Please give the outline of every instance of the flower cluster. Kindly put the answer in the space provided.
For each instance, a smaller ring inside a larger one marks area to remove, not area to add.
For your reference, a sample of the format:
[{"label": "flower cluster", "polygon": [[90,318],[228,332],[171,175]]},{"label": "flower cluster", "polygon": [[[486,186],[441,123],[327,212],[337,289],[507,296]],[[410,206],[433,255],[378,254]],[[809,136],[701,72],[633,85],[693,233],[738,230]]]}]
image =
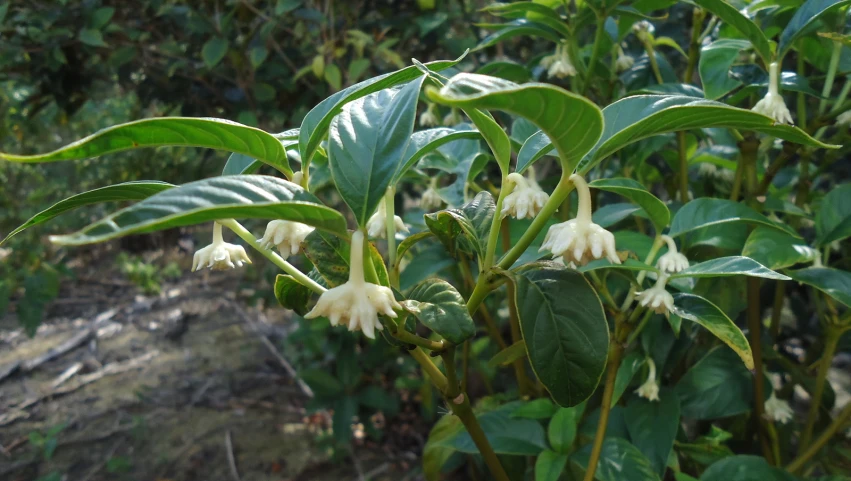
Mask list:
[{"label": "flower cluster", "polygon": [[251,263],[243,247],[238,245],[223,242],[222,225],[216,222],[213,229],[213,242],[209,245],[197,251],[194,255],[192,269],[193,272],[205,267],[215,270],[222,270],[240,267],[245,263]]},{"label": "flower cluster", "polygon": [[[387,219],[386,205],[383,200],[379,205],[378,210],[367,220],[367,229],[368,235],[374,238],[386,238],[386,217]],[[409,231],[407,227],[399,216],[394,216],[394,221],[397,232],[398,231],[407,233]]]},{"label": "flower cluster", "polygon": [[512,173],[507,176],[507,181],[513,184],[513,189],[505,198],[502,205],[501,216],[504,217],[509,215],[514,218],[520,219],[529,218],[534,218],[548,201],[549,197],[540,187],[537,183],[534,177],[534,171],[530,170],[530,174],[528,178],[524,178],[521,174],[516,173]]},{"label": "flower cluster", "polygon": [[655,285],[649,289],[636,293],[636,299],[640,301],[641,306],[653,309],[654,313],[668,315],[674,306],[674,301],[673,297],[665,288],[669,276],[663,273],[659,275]]},{"label": "flower cluster", "polygon": [[765,416],[774,421],[784,424],[788,423],[793,417],[794,413],[791,407],[787,401],[777,398],[773,391],[771,395],[765,402],[764,407]]},{"label": "flower cluster", "polygon": [[768,93],[753,107],[753,111],[767,116],[773,118],[776,122],[792,124],[793,120],[782,96],[779,92],[779,66],[778,62],[772,62],[769,67],[769,80]]},{"label": "flower cluster", "polygon": [[548,75],[552,77],[563,78],[576,75],[577,71],[572,63],[568,50],[568,45],[564,42],[560,42],[556,47],[555,52],[542,58],[538,64],[548,70]]}]

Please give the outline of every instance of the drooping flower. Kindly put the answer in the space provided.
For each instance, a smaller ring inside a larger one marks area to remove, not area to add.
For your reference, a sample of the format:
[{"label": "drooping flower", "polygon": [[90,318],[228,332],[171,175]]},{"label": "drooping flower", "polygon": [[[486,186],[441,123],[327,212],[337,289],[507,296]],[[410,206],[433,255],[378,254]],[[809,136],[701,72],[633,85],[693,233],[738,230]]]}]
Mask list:
[{"label": "drooping flower", "polygon": [[[379,205],[378,210],[367,220],[367,230],[370,237],[377,238],[386,238],[386,204],[382,201]],[[407,227],[399,216],[394,216],[395,230],[407,233],[409,231]]]},{"label": "drooping flower", "polygon": [[530,176],[527,178],[515,172],[508,175],[506,180],[514,184],[513,190],[504,198],[501,213],[502,218],[508,215],[514,218],[520,219],[529,218],[534,218],[548,201],[549,197],[540,187],[537,183],[534,177],[534,171],[530,169]]},{"label": "drooping flower", "polygon": [[439,125],[440,121],[436,105],[433,103],[428,103],[427,109],[422,113],[420,114],[419,121],[419,125],[423,127],[431,127]]},{"label": "drooping flower", "polygon": [[647,399],[653,402],[657,402],[660,400],[659,395],[659,386],[656,380],[656,370],[655,363],[649,356],[646,360],[648,367],[648,376],[643,384],[635,391],[639,396]]},{"label": "drooping flower", "polygon": [[835,122],[836,126],[842,126],[847,127],[851,126],[851,110],[844,112],[836,117],[836,121]]},{"label": "drooping flower", "polygon": [[454,126],[463,122],[464,120],[462,116],[457,108],[452,108],[448,114],[443,118],[442,124],[445,126]]},{"label": "drooping flower", "polygon": [[427,212],[430,212],[441,207],[443,204],[443,200],[435,189],[435,178],[432,183],[422,195],[420,202],[420,207]]},{"label": "drooping flower", "polygon": [[577,71],[572,63],[568,50],[567,44],[561,41],[556,47],[556,49],[552,59],[548,63],[548,75],[551,77],[563,78],[576,75]]},{"label": "drooping flower", "polygon": [[350,331],[362,330],[365,336],[371,339],[375,339],[375,330],[382,330],[383,327],[377,316],[382,314],[395,319],[397,315],[394,309],[402,309],[401,305],[395,300],[392,290],[387,287],[365,282],[363,265],[365,234],[359,230],[352,234],[350,255],[349,280],[345,283],[324,292],[320,297],[315,307],[303,317],[310,319],[322,316],[329,318],[331,326],[346,325]]},{"label": "drooping flower", "polygon": [[704,177],[714,177],[718,171],[718,167],[714,164],[709,162],[700,162],[698,170],[699,174]]},{"label": "drooping flower", "polygon": [[779,66],[778,62],[772,62],[769,67],[769,80],[768,93],[753,107],[753,111],[767,116],[773,118],[776,122],[792,124],[793,120],[782,96],[779,92]]},{"label": "drooping flower", "polygon": [[764,403],[764,411],[766,417],[774,421],[784,424],[788,423],[793,417],[794,413],[790,405],[787,401],[777,398],[773,391],[771,395]]},{"label": "drooping flower", "polygon": [[301,223],[284,220],[275,220],[268,223],[263,237],[257,241],[265,248],[270,249],[276,247],[284,258],[297,254],[300,249],[300,245],[304,240],[315,228]]},{"label": "drooping flower", "polygon": [[569,177],[576,187],[579,199],[577,217],[571,220],[551,226],[548,231],[540,250],[549,250],[555,258],[562,257],[565,263],[573,262],[577,265],[584,265],[595,259],[607,258],[611,262],[615,264],[621,263],[616,251],[614,235],[591,221],[591,203],[590,192],[584,178],[574,173]]},{"label": "drooping flower", "polygon": [[673,308],[674,304],[673,296],[664,288],[666,284],[669,276],[663,273],[659,275],[655,285],[649,289],[636,293],[636,299],[640,301],[640,305],[652,309],[655,313],[668,315]]},{"label": "drooping flower", "polygon": [[251,263],[251,262],[242,246],[223,242],[222,225],[215,221],[213,231],[213,240],[211,244],[197,251],[194,255],[193,259],[192,272],[196,271],[201,268],[206,267],[215,270],[222,270],[240,267],[245,263]]},{"label": "drooping flower", "polygon": [[661,237],[666,243],[668,247],[668,252],[660,257],[656,263],[656,267],[666,273],[677,273],[689,267],[689,262],[685,255],[678,252],[675,241],[670,237],[666,235],[662,235]]},{"label": "drooping flower", "polygon": [[615,63],[616,71],[621,72],[628,70],[633,66],[635,61],[633,57],[625,53],[622,47],[618,44],[618,55]]}]

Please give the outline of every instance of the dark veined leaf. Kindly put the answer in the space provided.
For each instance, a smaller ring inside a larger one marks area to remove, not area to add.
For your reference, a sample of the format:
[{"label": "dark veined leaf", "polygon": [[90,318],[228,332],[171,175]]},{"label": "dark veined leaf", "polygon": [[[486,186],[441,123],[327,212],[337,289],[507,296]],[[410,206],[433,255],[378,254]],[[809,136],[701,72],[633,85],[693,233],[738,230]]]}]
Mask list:
[{"label": "dark veined leaf", "polygon": [[823,199],[819,210],[816,216],[816,228],[818,245],[823,246],[835,241],[844,239],[851,236],[851,204],[848,200],[851,196],[851,184],[845,184],[832,189]]},{"label": "dark veined leaf", "polygon": [[753,398],[753,376],[733,350],[720,346],[711,350],[688,371],[677,383],[676,390],[681,402],[681,412],[684,417],[701,420],[729,417],[747,412],[751,409]]},{"label": "dark veined leaf", "polygon": [[[604,370],[608,353],[609,331],[602,305],[596,293],[581,273],[552,263],[540,262],[526,265],[511,273],[516,289],[515,297],[524,340],[526,344],[530,362],[539,379],[559,405],[566,407],[577,405],[589,397],[597,386]],[[570,292],[570,296],[565,296],[565,292]]]},{"label": "dark veined leaf", "polygon": [[595,144],[602,130],[602,119],[599,109],[590,101],[553,85],[536,83],[520,85],[502,79],[474,74],[460,74],[453,77],[439,92],[433,89],[427,89],[427,95],[436,102],[463,108],[472,107],[488,110],[502,110],[512,114],[523,116],[539,128],[553,141],[561,159],[565,171],[572,171],[578,162]]},{"label": "dark veined leaf", "polygon": [[[516,409],[516,405],[505,405],[495,410],[477,416],[478,421],[485,435],[496,453],[501,454],[529,456],[535,456],[547,448],[544,430],[539,422],[535,420],[511,417],[511,412]],[[441,445],[451,447],[458,451],[470,454],[479,454],[478,450],[469,434],[464,430],[454,437],[439,444]]]},{"label": "dark veined leaf", "polygon": [[162,117],[131,122],[110,127],[49,153],[32,155],[19,155],[0,152],[0,159],[16,162],[35,163],[85,159],[137,148],[168,146],[185,146],[209,148],[244,154],[262,161],[283,172],[288,175],[292,175],[284,148],[279,140],[262,130],[226,120],[209,118]]},{"label": "dark veined leaf", "polygon": [[[325,138],[333,118],[338,114],[347,103],[384,89],[408,82],[422,75],[417,66],[410,66],[400,70],[379,76],[360,82],[335,93],[318,104],[306,115],[299,130],[299,152],[303,162],[310,163],[316,150]],[[425,64],[431,71],[439,71],[454,66],[465,57],[466,53],[454,61],[436,61]]]},{"label": "dark veined leaf", "polygon": [[425,280],[414,287],[407,295],[407,300],[402,302],[403,308],[417,318],[421,323],[447,340],[455,344],[460,344],[475,334],[475,326],[466,306],[465,300],[452,285],[441,279],[430,278]]},{"label": "dark veined leaf", "polygon": [[24,230],[34,226],[48,221],[66,212],[88,205],[112,201],[142,200],[164,190],[175,187],[171,184],[157,181],[134,181],[132,182],[122,183],[96,189],[75,195],[63,200],[36,214],[11,232],[0,242],[0,246],[12,237]]},{"label": "dark veined leaf", "polygon": [[811,286],[823,292],[848,307],[851,307],[851,272],[832,268],[818,267],[811,267],[809,268],[786,272],[794,280]]},{"label": "dark veined leaf", "polygon": [[792,126],[779,124],[769,117],[747,110],[734,107],[718,102],[679,95],[640,95],[622,99],[603,109],[605,124],[602,136],[595,146],[583,159],[578,168],[579,173],[583,175],[603,159],[633,142],[658,134],[697,128],[736,128],[756,131],[803,145],[822,148],[836,148],[836,146],[825,144],[811,137],[804,131]]},{"label": "dark veined leaf", "polygon": [[768,65],[771,61],[773,57],[771,47],[768,39],[762,29],[751,20],[744,15],[736,8],[729,3],[723,0],[691,0],[696,4],[710,11],[722,20],[722,21],[736,29],[748,39],[762,59],[764,64]]},{"label": "dark veined leaf", "polygon": [[809,26],[824,14],[851,3],[851,0],[808,0],[796,10],[794,15],[781,34],[778,42],[777,57],[781,60],[791,47],[795,44],[796,40],[807,32]]},{"label": "dark veined leaf", "polygon": [[276,277],[274,288],[274,294],[280,305],[285,308],[293,311],[302,316],[308,312],[307,305],[310,299],[311,292],[310,289],[295,280],[292,276],[280,274]]},{"label": "dark veined leaf", "polygon": [[564,470],[568,460],[568,455],[564,454],[560,454],[549,450],[545,450],[536,458],[535,465],[535,481],[557,481]]},{"label": "dark veined leaf", "polygon": [[721,460],[711,465],[700,477],[699,481],[750,481],[754,480],[765,481],[796,481],[798,478],[781,468],[771,466],[763,457],[748,455],[736,455]]},{"label": "dark veined leaf", "polygon": [[[349,274],[350,242],[339,237],[321,231],[315,230],[306,237],[301,246],[306,257],[313,263],[314,267],[321,277],[329,287],[335,287],[348,281]],[[364,273],[367,281],[389,287],[389,277],[382,256],[372,243],[368,243],[372,268],[366,263]]]},{"label": "dark veined leaf", "polygon": [[789,280],[790,278],[774,271],[748,257],[740,256],[730,256],[713,259],[693,265],[681,271],[670,276],[671,279],[690,277],[694,278],[742,275],[746,276],[780,280]]},{"label": "dark veined leaf", "polygon": [[552,144],[544,132],[538,131],[526,139],[517,155],[517,159],[516,172],[522,173],[535,162],[546,155],[557,156],[558,152],[552,147]]},{"label": "dark veined leaf", "polygon": [[355,100],[345,105],[339,115],[334,118],[329,129],[329,161],[335,184],[343,199],[352,210],[359,225],[364,226],[383,200],[387,189],[402,169],[405,153],[413,131],[419,94],[425,77],[421,76],[405,85],[380,91]]},{"label": "dark veined leaf", "polygon": [[684,319],[692,321],[703,326],[737,353],[741,358],[748,370],[752,370],[754,366],[752,352],[747,338],[731,319],[720,309],[709,301],[700,296],[684,293],[676,293],[674,297],[675,304],[673,312]]},{"label": "dark veined leaf", "polygon": [[805,241],[796,238],[782,231],[765,227],[758,227],[749,234],[742,252],[743,256],[749,257],[771,269],[778,269],[792,266],[799,263],[811,262],[817,257],[818,252],[807,245]]},{"label": "dark veined leaf", "polygon": [[493,368],[510,365],[516,360],[524,358],[527,354],[527,350],[525,341],[521,340],[500,351],[491,358],[487,363],[488,367]]},{"label": "dark veined leaf", "polygon": [[410,168],[426,155],[442,146],[455,140],[468,139],[480,139],[481,135],[478,131],[466,129],[461,129],[460,126],[455,128],[450,128],[442,127],[419,131],[412,134],[405,154],[405,158],[401,167],[393,179],[393,183],[398,182]]},{"label": "dark veined leaf", "polygon": [[772,221],[744,204],[724,199],[704,198],[699,198],[685,204],[675,215],[671,223],[669,234],[672,238],[702,228],[725,223],[741,222],[769,227],[780,230],[798,238],[797,233],[789,227]]},{"label": "dark veined leaf", "polygon": [[276,177],[252,175],[209,178],[175,187],[149,197],[134,205],[119,211],[72,234],[50,237],[53,242],[63,245],[80,245],[101,242],[130,234],[142,233],[222,219],[241,218],[282,219],[300,222],[339,235],[346,235],[346,223],[344,217],[338,212],[321,204],[316,197],[294,184]]},{"label": "dark veined leaf", "polygon": [[671,453],[680,424],[680,405],[678,397],[672,392],[668,390],[663,390],[658,401],[650,401],[634,395],[630,400],[625,410],[624,417],[631,442],[647,457],[658,476],[664,476],[669,456]]},{"label": "dark veined leaf", "polygon": [[698,70],[706,98],[715,100],[723,96],[742,83],[738,80],[732,78],[729,74],[730,67],[738,60],[740,51],[748,48],[752,45],[749,41],[740,39],[721,39],[701,48]]},{"label": "dark veined leaf", "polygon": [[565,38],[570,38],[572,34],[565,21],[561,18],[557,12],[548,6],[538,3],[530,1],[519,1],[521,2],[503,3],[495,3],[485,7],[482,11],[498,16],[502,16],[510,18],[526,18],[547,26],[556,31]]},{"label": "dark veined leaf", "polygon": [[589,187],[601,190],[615,193],[627,198],[636,204],[642,207],[644,211],[653,223],[657,231],[660,232],[670,223],[670,213],[667,207],[664,203],[651,193],[641,184],[633,179],[625,178],[608,178],[596,180],[590,183]]},{"label": "dark veined leaf", "polygon": [[484,38],[475,48],[474,51],[479,51],[486,48],[508,39],[519,36],[531,36],[544,38],[553,42],[557,42],[561,40],[558,32],[542,23],[535,22],[525,19],[517,19],[504,24],[494,25],[479,25],[485,27],[496,27],[498,30]]},{"label": "dark veined leaf", "polygon": [[[627,440],[614,437],[605,437],[597,468],[595,479],[602,481],[661,481],[650,461],[634,446]],[[588,444],[571,456],[571,461],[579,465],[583,470],[587,470],[591,452],[591,445]]]},{"label": "dark veined leaf", "polygon": [[486,246],[486,241],[495,211],[495,204],[492,196],[489,192],[483,191],[476,195],[474,199],[461,207],[456,209],[448,209],[424,215],[425,222],[429,229],[444,245],[450,253],[454,253],[458,247],[464,252],[471,254],[476,254],[479,258],[483,258]]}]

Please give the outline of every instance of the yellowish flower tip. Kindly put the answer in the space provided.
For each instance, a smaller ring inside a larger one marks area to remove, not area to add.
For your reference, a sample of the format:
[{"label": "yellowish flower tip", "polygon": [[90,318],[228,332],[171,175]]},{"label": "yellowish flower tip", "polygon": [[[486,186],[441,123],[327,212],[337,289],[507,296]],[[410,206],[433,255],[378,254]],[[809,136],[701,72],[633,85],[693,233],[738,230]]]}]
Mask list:
[{"label": "yellowish flower tip", "polygon": [[656,380],[656,368],[653,359],[649,357],[645,360],[648,365],[648,376],[645,381],[635,392],[641,397],[653,402],[657,402],[660,400],[659,395],[659,386]]},{"label": "yellowish flower tip", "polygon": [[672,296],[665,288],[668,278],[667,274],[661,273],[658,278],[656,284],[652,287],[644,291],[636,293],[636,298],[640,303],[641,306],[651,309],[656,313],[668,315],[673,309],[674,301]]},{"label": "yellowish flower tip", "polygon": [[436,126],[440,124],[440,120],[438,116],[436,104],[432,103],[428,103],[427,109],[421,114],[420,113],[419,122],[420,126],[425,127],[431,127]]},{"label": "yellowish flower tip", "polygon": [[769,80],[768,93],[753,107],[753,111],[769,117],[780,123],[792,124],[793,120],[790,112],[786,105],[782,96],[779,92],[779,66],[778,62],[772,62],[769,67]]},{"label": "yellowish flower tip", "polygon": [[[366,227],[369,236],[375,238],[386,238],[386,219],[387,215],[385,202],[383,200],[379,205],[379,207],[375,213],[368,219]],[[399,216],[394,216],[394,223],[397,232],[402,232],[406,233],[410,231]]]},{"label": "yellowish flower tip", "polygon": [[537,183],[534,177],[534,171],[530,169],[530,176],[526,178],[516,172],[512,173],[507,176],[507,181],[513,185],[511,192],[504,198],[500,215],[503,217],[510,216],[517,219],[532,218],[536,217],[549,199],[549,196],[540,187]]},{"label": "yellowish flower tip", "polygon": [[661,237],[666,243],[668,247],[668,252],[659,258],[656,264],[657,268],[666,273],[677,273],[689,267],[689,262],[685,255],[678,252],[675,241],[670,237],[666,235],[662,235]]},{"label": "yellowish flower tip", "polygon": [[276,246],[282,257],[286,258],[299,253],[301,244],[308,235],[314,231],[313,227],[301,223],[284,220],[275,220],[268,223],[263,237],[257,240],[265,250]]},{"label": "yellowish flower tip", "polygon": [[251,262],[242,246],[223,242],[222,225],[216,222],[213,231],[213,242],[209,245],[197,251],[194,255],[192,269],[193,272],[205,267],[215,270],[224,270],[239,267],[246,263],[250,264]]}]

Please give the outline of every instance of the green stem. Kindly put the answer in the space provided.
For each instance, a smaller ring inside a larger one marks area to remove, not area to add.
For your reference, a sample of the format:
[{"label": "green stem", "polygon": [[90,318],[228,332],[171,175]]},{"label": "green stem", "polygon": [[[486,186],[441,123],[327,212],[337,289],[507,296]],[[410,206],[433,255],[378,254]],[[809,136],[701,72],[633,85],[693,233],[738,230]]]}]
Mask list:
[{"label": "green stem", "polygon": [[819,103],[819,107],[818,111],[820,115],[824,113],[827,107],[827,103],[832,89],[840,57],[842,46],[840,42],[833,40],[833,48],[827,74],[822,92],[822,98]]},{"label": "green stem", "polygon": [[652,71],[657,82],[660,85],[664,83],[663,78],[660,71],[653,46],[649,42],[644,42],[644,47],[649,59]]},{"label": "green stem", "polygon": [[630,335],[626,343],[627,346],[631,345],[637,338],[646,326],[655,311],[647,309],[644,316],[640,322]]},{"label": "green stem", "polygon": [[814,427],[818,419],[827,376],[829,370],[831,366],[833,357],[836,351],[840,336],[830,330],[825,333],[825,344],[822,357],[820,361],[814,390],[809,408],[807,420],[799,444],[799,449],[804,450],[808,448],[813,433]]},{"label": "green stem", "polygon": [[510,481],[508,476],[480,426],[470,405],[467,395],[462,393],[449,403],[454,414],[459,417],[478,449],[485,463],[496,481]]},{"label": "green stem", "polygon": [[817,439],[813,443],[813,444],[802,453],[786,467],[787,472],[794,473],[799,470],[824,447],[827,443],[843,426],[847,421],[851,420],[851,403],[848,403],[840,413]]},{"label": "green stem", "polygon": [[442,393],[446,392],[448,385],[447,378],[434,363],[432,360],[421,348],[418,347],[409,351],[410,355],[414,358],[429,377],[437,389]]},{"label": "green stem", "polygon": [[433,341],[419,336],[415,334],[411,333],[400,327],[393,335],[397,339],[402,342],[424,348],[434,352],[441,352],[446,350],[446,344],[442,341]]},{"label": "green stem", "polygon": [[620,364],[624,348],[617,340],[613,340],[610,348],[606,379],[600,409],[600,415],[591,452],[583,481],[593,481],[595,476],[602,449],[603,442],[605,438],[617,374]]},{"label": "green stem", "polygon": [[581,95],[585,95],[591,83],[594,67],[600,55],[600,46],[603,38],[606,33],[605,25],[606,15],[600,12],[596,12],[596,27],[594,41],[592,47],[591,55],[582,88]]},{"label": "green stem", "polygon": [[[644,264],[651,265],[658,252],[665,243],[661,235],[657,234],[653,244],[644,261]],[[634,300],[636,290],[635,286],[632,286],[622,305],[620,310],[624,312],[627,310]],[[636,282],[640,287],[647,274],[647,271],[640,271],[636,277]]]},{"label": "green stem", "polygon": [[738,202],[741,192],[741,188],[744,176],[744,168],[743,163],[741,157],[738,162],[736,167],[734,180],[730,196],[730,200]]},{"label": "green stem", "polygon": [[[395,204],[394,200],[395,194],[395,188],[391,186],[387,188],[384,199],[386,215],[385,220],[387,242],[388,258],[388,266],[396,266],[396,254],[397,256],[395,241],[396,228],[395,225]],[[391,268],[389,273],[391,286],[399,288],[398,270]]]},{"label": "green stem", "polygon": [[685,72],[684,83],[689,84],[692,82],[695,67],[699,56],[700,48],[701,27],[706,14],[704,10],[699,7],[695,7],[693,11],[693,16],[692,33],[689,45],[687,67]]},{"label": "green stem", "polygon": [[754,421],[763,450],[764,457],[771,460],[771,451],[763,424],[764,420],[764,405],[765,401],[764,384],[764,374],[761,337],[760,300],[759,293],[759,278],[749,277],[747,281],[747,293],[748,297],[747,318],[751,347],[753,356],[755,373],[753,377],[754,387]]},{"label": "green stem", "polygon": [[[509,312],[510,327],[512,343],[516,343],[522,341],[522,335],[516,303],[516,289],[513,283],[509,282],[507,285],[507,301]],[[519,391],[521,395],[530,395],[533,389],[531,380],[527,376],[524,360],[522,357],[512,362]],[[502,234],[503,250],[507,251],[510,246],[510,230],[507,222],[503,223]]]},{"label": "green stem", "polygon": [[680,186],[679,186],[681,202],[684,204],[688,202],[688,193],[689,179],[688,174],[689,168],[688,163],[685,131],[677,131],[677,138],[679,162],[679,176]]},{"label": "green stem", "polygon": [[493,266],[496,247],[498,240],[501,226],[503,218],[501,214],[505,197],[513,191],[514,187],[514,182],[508,181],[506,176],[503,177],[502,187],[498,196],[495,208],[495,212],[490,229],[486,249],[486,253],[484,261],[480,266],[480,272],[487,272]]},{"label": "green stem", "polygon": [[774,303],[772,309],[772,314],[770,326],[770,332],[772,339],[776,340],[780,332],[780,318],[784,304],[786,283],[782,281],[777,281],[774,297]]},{"label": "green stem", "polygon": [[226,220],[219,220],[218,223],[228,228],[274,264],[291,276],[298,282],[317,293],[321,294],[327,290],[327,289],[317,283],[281,257],[271,250],[265,249],[249,231],[236,221],[232,219]]},{"label": "green stem", "polygon": [[[797,102],[796,106],[797,110],[797,119],[798,125],[802,128],[806,128],[807,124],[806,98],[804,92],[798,92],[797,97]],[[800,78],[804,78],[806,74],[805,71],[806,64],[805,64],[805,55],[797,55],[797,73]]]},{"label": "green stem", "polygon": [[830,112],[833,113],[839,111],[844,103],[848,95],[851,90],[851,77],[846,77],[845,83],[840,91],[839,95],[833,105]]},{"label": "green stem", "polygon": [[461,387],[458,381],[456,370],[455,355],[456,349],[454,345],[450,345],[440,354],[443,360],[447,381],[447,390],[445,394],[447,398],[453,399],[462,393]]}]

